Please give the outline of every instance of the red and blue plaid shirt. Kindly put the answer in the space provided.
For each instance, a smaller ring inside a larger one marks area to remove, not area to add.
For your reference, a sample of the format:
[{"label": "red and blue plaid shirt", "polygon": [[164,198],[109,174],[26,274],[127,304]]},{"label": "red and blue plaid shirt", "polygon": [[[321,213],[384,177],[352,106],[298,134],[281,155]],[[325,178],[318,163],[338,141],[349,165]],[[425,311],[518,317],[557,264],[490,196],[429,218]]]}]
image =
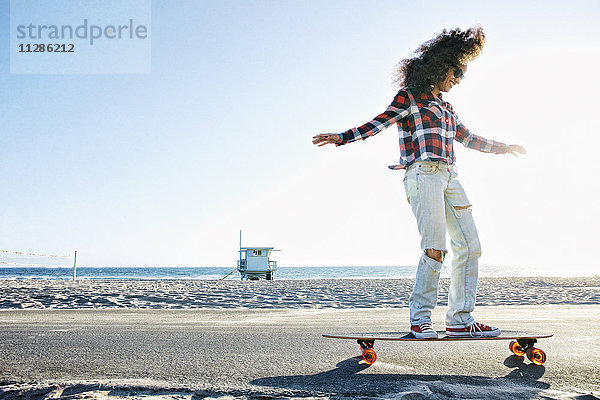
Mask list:
[{"label": "red and blue plaid shirt", "polygon": [[400,164],[388,167],[392,169],[403,169],[416,161],[445,161],[451,164],[455,162],[453,143],[455,139],[467,147],[484,152],[502,154],[507,152],[507,145],[472,134],[459,120],[450,104],[442,99],[441,94],[437,99],[432,93],[419,95],[416,99],[409,89],[402,89],[396,95],[393,101],[386,111],[360,127],[351,129],[341,134],[343,138],[335,145],[340,146],[360,139],[364,140],[376,134],[394,123],[398,125],[400,153]]}]

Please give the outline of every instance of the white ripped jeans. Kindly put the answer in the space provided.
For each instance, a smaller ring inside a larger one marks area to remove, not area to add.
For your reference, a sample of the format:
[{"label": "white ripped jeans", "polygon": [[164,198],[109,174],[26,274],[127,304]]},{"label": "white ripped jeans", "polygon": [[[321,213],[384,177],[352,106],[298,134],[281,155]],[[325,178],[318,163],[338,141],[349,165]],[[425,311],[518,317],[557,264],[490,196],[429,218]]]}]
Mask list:
[{"label": "white ripped jeans", "polygon": [[434,249],[446,252],[446,230],[450,236],[453,255],[451,278],[448,303],[449,308],[446,315],[446,327],[458,328],[470,325],[474,320],[471,314],[475,305],[478,271],[478,259],[481,254],[480,243],[470,207],[461,209],[455,209],[471,205],[458,179],[454,166],[442,161],[417,161],[409,166],[405,175],[404,182],[407,198],[416,217],[419,231],[421,235],[421,247],[423,251],[417,270],[414,288],[409,300],[411,326],[426,322],[431,322],[431,312],[437,303],[438,285],[442,263],[425,255],[427,249]]}]

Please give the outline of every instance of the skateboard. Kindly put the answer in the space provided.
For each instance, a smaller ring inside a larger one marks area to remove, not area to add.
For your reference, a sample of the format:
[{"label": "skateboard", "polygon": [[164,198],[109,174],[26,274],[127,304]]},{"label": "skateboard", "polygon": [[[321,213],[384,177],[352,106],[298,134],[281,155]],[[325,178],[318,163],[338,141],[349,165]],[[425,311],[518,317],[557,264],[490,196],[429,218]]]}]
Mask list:
[{"label": "skateboard", "polygon": [[459,341],[482,340],[510,340],[509,347],[510,351],[515,355],[521,357],[525,355],[533,363],[540,366],[546,362],[546,355],[541,349],[534,347],[537,339],[553,337],[553,334],[534,334],[516,331],[503,331],[500,336],[494,337],[450,337],[445,335],[445,331],[438,331],[439,339],[417,339],[409,332],[390,332],[368,333],[335,334],[323,334],[322,336],[327,338],[346,339],[356,340],[359,345],[360,345],[363,359],[366,364],[372,364],[377,360],[377,355],[373,348],[375,340],[396,341]]}]

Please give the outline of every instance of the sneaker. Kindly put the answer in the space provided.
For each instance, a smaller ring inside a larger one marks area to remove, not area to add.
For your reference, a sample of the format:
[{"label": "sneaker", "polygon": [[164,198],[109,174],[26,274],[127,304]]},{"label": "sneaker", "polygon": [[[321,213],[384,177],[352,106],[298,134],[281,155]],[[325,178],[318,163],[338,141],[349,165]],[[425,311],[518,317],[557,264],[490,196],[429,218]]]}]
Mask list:
[{"label": "sneaker", "polygon": [[446,327],[446,335],[450,337],[496,337],[500,335],[501,331],[499,328],[490,326],[476,322],[475,322],[470,325],[465,327]]},{"label": "sneaker", "polygon": [[438,335],[436,331],[431,327],[431,323],[427,322],[417,325],[411,325],[411,332],[414,337],[418,339],[437,339]]}]

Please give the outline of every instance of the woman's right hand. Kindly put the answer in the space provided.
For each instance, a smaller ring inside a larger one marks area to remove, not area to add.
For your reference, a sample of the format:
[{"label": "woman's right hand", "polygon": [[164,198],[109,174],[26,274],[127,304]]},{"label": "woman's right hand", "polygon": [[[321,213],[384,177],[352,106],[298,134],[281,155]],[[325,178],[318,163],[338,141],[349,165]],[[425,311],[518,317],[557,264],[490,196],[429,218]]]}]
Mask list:
[{"label": "woman's right hand", "polygon": [[340,134],[331,133],[328,133],[324,134],[320,134],[313,137],[313,144],[317,145],[320,147],[330,143],[334,144],[340,141],[342,138]]},{"label": "woman's right hand", "polygon": [[516,144],[512,144],[507,147],[507,152],[517,156],[520,154],[524,155],[525,154],[528,152],[521,146]]}]

